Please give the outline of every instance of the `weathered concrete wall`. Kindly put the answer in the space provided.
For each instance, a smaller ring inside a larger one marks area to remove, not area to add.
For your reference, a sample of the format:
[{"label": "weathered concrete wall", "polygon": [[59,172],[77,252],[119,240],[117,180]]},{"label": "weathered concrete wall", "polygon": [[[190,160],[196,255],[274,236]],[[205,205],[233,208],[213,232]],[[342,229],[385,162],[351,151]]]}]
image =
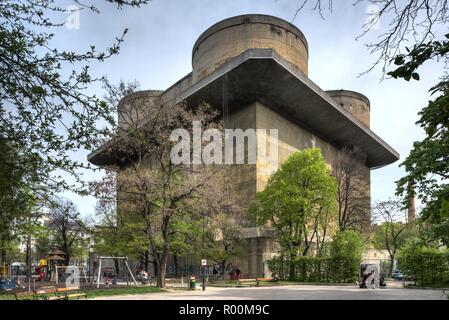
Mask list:
[{"label": "weathered concrete wall", "polygon": [[[334,168],[340,152],[340,148],[326,141],[303,128],[297,124],[289,120],[260,102],[256,102],[234,112],[230,115],[228,128],[239,128],[243,130],[252,128],[257,130],[257,143],[261,143],[263,134],[260,130],[265,129],[267,133],[270,129],[278,129],[278,166],[274,166],[260,163],[260,157],[263,155],[258,154],[258,161],[255,166],[247,165],[234,165],[235,184],[238,188],[247,189],[243,192],[248,192],[248,201],[253,198],[254,194],[264,189],[269,178],[291,154],[297,151],[315,147],[320,149],[324,158],[331,168]],[[367,194],[369,194],[370,171],[368,167],[364,167],[364,179],[368,184]],[[269,150],[269,145],[266,146],[267,150]]]},{"label": "weathered concrete wall", "polygon": [[[278,129],[278,167],[260,163],[259,154],[257,166],[241,165],[234,165],[232,174],[235,182],[235,187],[244,192],[249,203],[254,197],[256,192],[262,191],[266,186],[268,180],[272,173],[276,171],[291,154],[297,151],[313,147],[320,148],[326,161],[332,169],[338,159],[339,152],[341,152],[339,148],[318,137],[269,108],[259,101],[237,111],[230,116],[230,128],[240,128],[244,129],[251,128],[257,129],[257,143],[267,140],[261,139],[261,129]],[[271,259],[276,245],[272,234],[266,228],[247,228],[245,232],[245,244],[247,254],[238,258],[238,265],[245,277],[258,277],[266,275],[267,260]],[[359,185],[361,193],[366,195],[366,224],[369,225],[370,215],[369,209],[370,181],[370,168],[363,167],[363,181]],[[257,233],[251,232],[255,229],[259,229]]]},{"label": "weathered concrete wall", "polygon": [[148,109],[152,105],[157,104],[169,106],[174,104],[181,93],[192,84],[192,76],[190,73],[165,90],[144,90],[135,92],[123,98],[118,105],[118,124],[120,129],[125,130],[132,124],[134,126],[138,123],[142,122],[145,118],[145,112],[147,107]]},{"label": "weathered concrete wall", "polygon": [[186,89],[190,86],[192,85],[192,74],[190,73],[165,90],[162,96],[162,102],[166,105],[170,105],[176,103],[176,101],[179,95]]},{"label": "weathered concrete wall", "polygon": [[[278,129],[278,153],[279,167],[286,161],[291,154],[297,151],[315,147],[320,148],[327,163],[332,167],[336,161],[339,149],[299,126],[266,106],[262,102],[257,102],[256,107],[256,129]],[[264,166],[258,166],[257,179],[257,191],[262,191],[265,187],[269,177],[271,174],[265,170],[261,170]],[[272,173],[274,172],[279,168],[273,168]]]},{"label": "weathered concrete wall", "polygon": [[306,39],[300,30],[295,26],[281,19],[275,17],[264,15],[243,15],[224,20],[216,24],[204,32],[199,38],[194,46],[193,53],[193,84],[215,70],[225,62],[249,49],[260,48],[272,48],[295,66],[304,74],[308,75],[308,47]]},{"label": "weathered concrete wall", "polygon": [[[244,198],[249,199],[247,200],[253,199],[256,192],[256,164],[248,164],[245,157],[245,164],[235,164],[230,167],[230,174],[233,178],[235,188],[240,192],[244,194]],[[244,131],[247,129],[251,129],[256,127],[256,104],[255,102],[230,114],[226,128],[231,129],[241,129]],[[245,154],[247,154],[247,143],[245,139]]]},{"label": "weathered concrete wall", "polygon": [[358,224],[359,229],[363,232],[369,232],[371,225],[371,184],[370,173],[371,173],[370,169],[366,167],[362,167],[360,175],[362,179],[354,179],[357,181],[353,181],[355,185],[354,189],[358,192],[353,193],[363,199],[362,204],[363,209],[364,213],[363,218],[359,225]]},{"label": "weathered concrete wall", "polygon": [[278,249],[277,244],[274,240],[273,230],[265,228],[257,228],[246,228],[244,233],[246,237],[242,243],[242,248],[245,253],[236,258],[232,263],[236,265],[242,272],[244,278],[252,278],[268,276],[269,272],[267,261],[271,259],[277,255]]}]

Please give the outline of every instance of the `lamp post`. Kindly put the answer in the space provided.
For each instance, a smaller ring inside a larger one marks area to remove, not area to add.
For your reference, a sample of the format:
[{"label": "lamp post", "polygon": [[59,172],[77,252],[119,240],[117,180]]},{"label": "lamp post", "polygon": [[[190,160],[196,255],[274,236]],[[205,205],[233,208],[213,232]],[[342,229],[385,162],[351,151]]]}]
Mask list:
[{"label": "lamp post", "polygon": [[91,250],[93,247],[92,241],[91,243],[90,241],[88,248],[88,271],[89,276],[88,278],[90,284],[91,281]]},{"label": "lamp post", "polygon": [[202,256],[203,256],[201,268],[202,272],[202,291],[205,291],[206,288],[205,283],[205,271],[206,267],[203,263],[205,255],[205,213],[203,216],[203,221],[202,240]]}]

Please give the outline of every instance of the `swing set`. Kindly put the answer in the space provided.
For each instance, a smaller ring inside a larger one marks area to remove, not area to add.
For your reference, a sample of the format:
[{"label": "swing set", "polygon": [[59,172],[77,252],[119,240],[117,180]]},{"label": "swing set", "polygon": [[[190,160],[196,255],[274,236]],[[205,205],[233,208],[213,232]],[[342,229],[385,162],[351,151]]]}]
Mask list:
[{"label": "swing set", "polygon": [[[129,266],[128,261],[128,257],[117,257],[103,256],[99,256],[98,259],[99,263],[97,267],[95,269],[93,275],[93,277],[90,284],[91,286],[95,284],[96,283],[98,289],[100,286],[101,282],[101,278],[102,264],[103,260],[112,260],[114,261],[119,260],[123,261],[126,267],[127,272],[126,277],[126,284],[129,285],[129,276],[130,274],[132,280],[137,287],[139,287],[139,283],[136,280]],[[106,285],[105,281],[103,281],[103,284]]]}]

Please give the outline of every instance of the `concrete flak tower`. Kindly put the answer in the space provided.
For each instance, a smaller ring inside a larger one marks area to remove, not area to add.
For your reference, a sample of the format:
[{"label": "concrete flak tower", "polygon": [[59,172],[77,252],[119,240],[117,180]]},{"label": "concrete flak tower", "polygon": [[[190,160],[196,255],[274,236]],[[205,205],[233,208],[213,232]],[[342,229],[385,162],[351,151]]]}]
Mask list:
[{"label": "concrete flak tower", "polygon": [[[362,94],[347,90],[325,91],[308,78],[309,47],[304,35],[295,25],[276,17],[258,14],[247,14],[226,19],[213,25],[201,34],[193,46],[192,57],[192,72],[188,74],[163,91],[149,90],[131,94],[120,103],[119,110],[124,115],[119,117],[119,122],[124,124],[125,116],[131,119],[141,119],[139,110],[153,103],[169,106],[183,101],[188,108],[195,108],[203,102],[222,113],[226,128],[252,132],[257,145],[265,145],[269,151],[265,130],[277,129],[275,154],[276,164],[258,156],[256,163],[233,164],[228,167],[233,187],[240,191],[249,204],[257,192],[264,189],[269,178],[293,152],[310,148],[319,148],[330,167],[334,165],[345,147],[357,147],[363,154],[362,174],[365,185],[360,192],[366,196],[366,217],[370,217],[370,171],[391,164],[399,159],[399,154],[370,129],[370,101]],[[246,278],[259,277],[268,275],[268,261],[277,254],[276,243],[270,226],[257,226],[246,223],[242,244],[245,248],[245,253],[231,261],[233,265],[237,265]],[[98,166],[115,165],[119,160],[110,149],[101,147],[90,154],[87,160]],[[187,258],[179,264],[189,264],[192,259]],[[121,163],[121,167],[126,167],[127,163]]]}]

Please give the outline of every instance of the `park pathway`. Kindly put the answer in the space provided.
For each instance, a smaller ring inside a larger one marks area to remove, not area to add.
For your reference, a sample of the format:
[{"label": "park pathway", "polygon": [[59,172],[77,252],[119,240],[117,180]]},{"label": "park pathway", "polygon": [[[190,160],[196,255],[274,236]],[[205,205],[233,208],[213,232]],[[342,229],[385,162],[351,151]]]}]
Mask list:
[{"label": "park pathway", "polygon": [[260,299],[271,300],[442,300],[447,299],[447,292],[445,293],[441,290],[419,289],[390,288],[380,289],[363,289],[353,286],[336,286],[314,285],[290,285],[292,286],[233,288],[217,288],[209,287],[203,292],[200,290],[189,291],[183,290],[170,290],[164,293],[154,293],[146,294],[99,297],[95,300],[248,300],[256,300]]}]

